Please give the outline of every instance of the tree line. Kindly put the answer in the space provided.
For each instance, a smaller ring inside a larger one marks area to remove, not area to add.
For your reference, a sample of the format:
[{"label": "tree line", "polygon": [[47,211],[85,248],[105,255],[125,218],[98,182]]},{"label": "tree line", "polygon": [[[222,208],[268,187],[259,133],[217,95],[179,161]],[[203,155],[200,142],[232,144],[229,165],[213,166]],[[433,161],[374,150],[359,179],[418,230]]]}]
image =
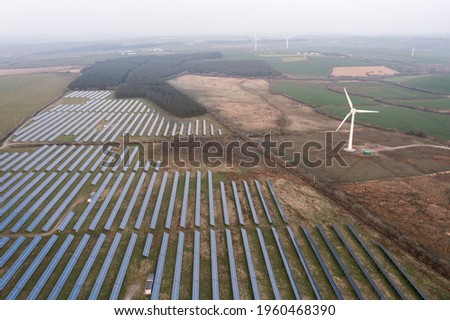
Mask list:
[{"label": "tree line", "polygon": [[183,72],[206,74],[223,74],[231,76],[262,77],[278,76],[281,74],[264,61],[228,61],[216,60],[222,57],[221,52],[205,52],[203,53],[195,53],[154,56],[119,58],[96,63],[82,71],[82,75],[75,79],[68,87],[73,90],[83,90],[96,89],[100,90],[115,89],[117,98],[146,98],[177,117],[191,117],[205,114],[207,110],[200,104],[184,93],[170,85],[166,80]]}]

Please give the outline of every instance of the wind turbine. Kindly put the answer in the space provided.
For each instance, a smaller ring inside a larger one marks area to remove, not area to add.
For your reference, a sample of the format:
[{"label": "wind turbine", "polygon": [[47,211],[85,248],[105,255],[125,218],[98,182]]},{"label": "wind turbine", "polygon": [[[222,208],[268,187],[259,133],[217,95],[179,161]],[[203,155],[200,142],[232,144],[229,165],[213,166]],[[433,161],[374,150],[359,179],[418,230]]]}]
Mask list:
[{"label": "wind turbine", "polygon": [[413,48],[411,50],[411,57],[415,57],[414,56],[416,50],[417,49]]},{"label": "wind turbine", "polygon": [[344,86],[344,91],[350,107],[350,111],[346,116],[344,119],[340,124],[336,130],[337,132],[350,116],[351,116],[351,121],[349,137],[348,146],[345,150],[349,152],[354,152],[355,150],[352,146],[353,140],[354,122],[356,113],[379,113],[379,111],[365,110],[363,110],[355,109],[345,87]]},{"label": "wind turbine", "polygon": [[254,40],[251,42],[254,43],[254,51],[257,51],[258,49],[258,41],[261,41],[261,39],[257,38],[256,33],[254,36]]},{"label": "wind turbine", "polygon": [[289,48],[289,39],[293,36],[285,36],[286,44],[286,50],[290,49]]}]

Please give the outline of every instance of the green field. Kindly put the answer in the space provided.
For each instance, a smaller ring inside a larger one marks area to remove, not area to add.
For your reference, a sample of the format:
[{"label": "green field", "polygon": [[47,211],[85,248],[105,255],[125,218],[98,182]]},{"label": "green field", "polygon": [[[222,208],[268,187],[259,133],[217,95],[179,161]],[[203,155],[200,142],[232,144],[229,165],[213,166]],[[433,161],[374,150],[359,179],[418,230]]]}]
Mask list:
[{"label": "green field", "polygon": [[0,135],[2,135],[15,126],[15,124],[41,107],[52,101],[62,93],[70,82],[74,79],[76,75],[64,74],[39,74],[37,75],[27,75],[0,77],[0,110],[2,115],[0,118]]},{"label": "green field", "polygon": [[438,93],[450,95],[450,74],[444,74],[442,75],[436,75],[413,77],[405,77],[397,79],[396,82],[406,86],[420,89],[427,90]]},{"label": "green field", "polygon": [[[432,113],[417,111],[400,107],[388,106],[375,106],[370,109],[381,111],[380,114],[371,115],[361,114],[357,114],[356,121],[360,123],[365,123],[385,128],[397,129],[403,131],[412,131],[417,133],[422,132],[428,135],[444,139],[450,139],[450,117],[443,115]],[[348,108],[340,106],[325,106],[320,109],[331,115],[343,118],[348,112]]]},{"label": "green field", "polygon": [[348,66],[360,66],[371,65],[367,62],[348,58],[330,57],[308,57],[306,60],[294,62],[283,62],[282,59],[266,59],[267,62],[282,73],[300,78],[328,78],[332,71],[333,67]]},{"label": "green field", "polygon": [[351,93],[375,98],[382,99],[406,99],[427,98],[431,98],[436,96],[434,95],[418,91],[408,89],[384,83],[368,82],[350,82],[352,83],[338,82],[339,87],[345,86],[350,95]]},{"label": "green field", "polygon": [[[276,80],[272,82],[274,92],[288,95],[311,106],[336,105],[348,105],[344,94],[337,93],[329,90],[323,85],[295,82],[291,81]],[[355,105],[377,105],[377,103],[369,99],[358,97],[353,97],[352,100]]]},{"label": "green field", "polygon": [[422,108],[428,109],[443,110],[450,110],[450,99],[448,98],[445,98],[441,99],[425,99],[403,100],[399,100],[395,99],[393,100],[389,100],[389,102],[399,104],[405,105]]}]

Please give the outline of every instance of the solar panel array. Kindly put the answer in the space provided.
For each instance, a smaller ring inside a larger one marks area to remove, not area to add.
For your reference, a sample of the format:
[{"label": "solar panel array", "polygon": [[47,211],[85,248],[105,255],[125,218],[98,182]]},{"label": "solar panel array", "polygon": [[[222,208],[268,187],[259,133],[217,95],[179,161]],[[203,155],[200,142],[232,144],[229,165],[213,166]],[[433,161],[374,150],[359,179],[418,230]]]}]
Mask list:
[{"label": "solar panel array", "polygon": [[171,299],[174,300],[178,300],[179,298],[179,294],[181,283],[182,264],[183,260],[183,255],[184,245],[185,233],[181,231],[180,231],[178,235],[178,240],[176,256],[174,275],[172,288],[172,292]]},{"label": "solar panel array", "polygon": [[211,270],[212,292],[212,300],[220,300],[219,285],[218,265],[217,262],[217,247],[216,234],[215,230],[211,229],[210,230],[210,241],[211,263]]},{"label": "solar panel array", "polygon": [[254,266],[248,237],[247,232],[245,229],[241,228],[241,233],[244,246],[244,249],[246,257],[247,266],[249,273],[253,295],[253,297],[256,301],[261,299],[261,297],[258,284]]},{"label": "solar panel array", "polygon": [[230,230],[226,228],[226,237],[228,253],[229,263],[231,278],[233,297],[234,300],[240,300],[239,288],[238,281],[234,252],[232,240],[232,235]]},{"label": "solar panel array", "polygon": [[131,237],[123,258],[122,263],[117,276],[109,299],[112,300],[117,300],[119,296],[128,268],[138,236],[136,233],[131,233]]},{"label": "solar panel array", "polygon": [[199,299],[200,291],[200,232],[196,230],[194,232],[194,246],[193,265],[192,296],[192,300],[197,300]]},{"label": "solar panel array", "polygon": [[151,296],[151,300],[158,300],[159,298],[160,291],[165,262],[169,238],[169,234],[165,232],[164,232],[160,251],[157,264],[155,276]]},{"label": "solar panel array", "polygon": [[279,300],[281,299],[281,295],[279,291],[275,275],[272,266],[265,242],[263,234],[260,228],[256,228],[258,238],[261,249],[263,254],[264,260],[269,277],[274,297],[275,300]]}]

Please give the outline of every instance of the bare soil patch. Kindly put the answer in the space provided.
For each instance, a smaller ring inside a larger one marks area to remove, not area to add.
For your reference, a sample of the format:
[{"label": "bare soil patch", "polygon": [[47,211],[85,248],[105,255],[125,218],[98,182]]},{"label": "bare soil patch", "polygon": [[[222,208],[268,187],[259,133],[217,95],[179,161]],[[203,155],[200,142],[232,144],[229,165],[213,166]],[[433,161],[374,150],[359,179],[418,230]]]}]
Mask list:
[{"label": "bare soil patch", "polygon": [[383,66],[359,66],[355,67],[334,67],[331,75],[335,77],[361,77],[378,76],[396,75],[398,72],[390,68]]},{"label": "bare soil patch", "polygon": [[85,66],[73,65],[66,65],[64,66],[43,67],[31,68],[24,68],[4,69],[0,69],[0,76],[25,75],[31,74],[50,73],[66,73],[77,74],[81,72],[81,69]]}]

